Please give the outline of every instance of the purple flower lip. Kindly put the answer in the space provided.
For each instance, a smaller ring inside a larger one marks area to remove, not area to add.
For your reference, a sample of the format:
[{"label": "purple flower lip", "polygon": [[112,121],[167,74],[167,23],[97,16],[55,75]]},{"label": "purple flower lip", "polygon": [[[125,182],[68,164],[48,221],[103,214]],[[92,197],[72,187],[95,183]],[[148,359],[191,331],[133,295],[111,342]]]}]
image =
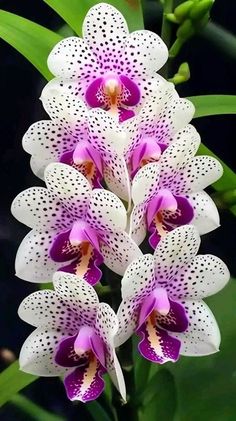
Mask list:
[{"label": "purple flower lip", "polygon": [[[85,98],[88,105],[93,108],[101,107],[109,111],[119,113],[123,110],[125,110],[125,106],[132,107],[138,104],[140,100],[141,95],[140,90],[136,83],[128,77],[124,75],[119,76],[113,73],[109,73],[101,77],[95,79],[86,89]],[[130,113],[121,113],[126,114],[126,118],[122,114],[122,120],[131,117]]]}]

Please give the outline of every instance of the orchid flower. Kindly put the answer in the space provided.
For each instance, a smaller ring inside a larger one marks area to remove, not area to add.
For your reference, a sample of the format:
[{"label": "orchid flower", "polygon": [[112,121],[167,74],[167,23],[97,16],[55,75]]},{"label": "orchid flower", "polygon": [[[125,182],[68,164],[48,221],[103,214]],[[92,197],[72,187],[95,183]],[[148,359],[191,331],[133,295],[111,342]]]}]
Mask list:
[{"label": "orchid flower", "polygon": [[58,79],[54,84],[67,86],[73,92],[83,99],[89,107],[100,107],[108,111],[122,121],[134,115],[134,110],[152,90],[152,82],[156,85],[157,81],[162,79],[157,73],[167,60],[168,56],[168,49],[159,36],[147,30],[140,30],[129,34],[128,26],[122,14],[114,7],[104,3],[100,3],[89,10],[84,20],[82,28],[83,38],[73,36],[60,41],[53,49],[48,58],[48,66],[50,70]]},{"label": "orchid flower", "polygon": [[44,179],[44,171],[47,165],[52,162],[63,162],[68,164],[79,170],[89,181],[92,187],[100,187],[103,176],[103,163],[100,155],[88,141],[88,111],[84,103],[77,98],[75,98],[69,93],[62,91],[56,93],[52,90],[44,89],[41,96],[44,107],[51,119],[38,121],[31,125],[23,137],[23,147],[31,156],[31,167],[34,173],[40,178]]},{"label": "orchid flower", "polygon": [[[88,180],[92,187],[101,187],[101,183],[103,179],[115,194],[119,193],[119,197],[126,200],[130,193],[129,190],[130,182],[127,167],[123,155],[125,145],[127,144],[127,148],[133,148],[139,143],[140,137],[138,127],[138,123],[135,119],[130,119],[119,125],[106,111],[97,109],[90,115],[83,102],[78,100],[70,93],[66,93],[62,90],[56,93],[46,86],[43,91],[41,96],[43,103],[45,109],[52,120],[44,120],[34,123],[28,130],[23,138],[23,146],[26,151],[32,155],[31,162],[31,166],[35,174],[43,179],[46,166],[52,162],[62,162],[72,166],[82,173]],[[120,150],[120,157],[114,158],[114,148],[111,146],[116,144],[116,151]],[[103,127],[106,131],[102,132]],[[110,147],[109,140],[112,144]]]},{"label": "orchid flower", "polygon": [[94,288],[84,280],[73,275],[60,272],[56,272],[53,277],[54,290],[43,290],[35,292],[24,299],[19,308],[19,317],[36,328],[23,344],[19,357],[20,367],[24,372],[40,376],[63,376],[68,399],[86,402],[96,399],[102,392],[104,388],[103,374],[108,372],[113,382],[125,401],[125,386],[122,372],[114,349],[114,337],[118,328],[118,322],[117,317],[109,305],[105,303],[100,303]]},{"label": "orchid flower", "polygon": [[[92,189],[86,178],[74,168],[62,163],[48,164],[45,173],[45,181],[48,188],[38,187],[32,187],[19,194],[12,203],[12,213],[19,221],[32,228],[23,240],[18,250],[16,258],[16,274],[19,278],[34,282],[47,282],[55,271],[59,269],[85,278],[92,286],[102,277],[99,267],[103,261],[107,266],[121,276],[130,262],[142,253],[138,247],[125,231],[127,222],[126,210],[120,199],[111,192],[101,189]],[[67,261],[66,267],[61,265]]]},{"label": "orchid flower", "polygon": [[160,240],[169,231],[181,225],[192,223],[199,229],[200,234],[204,234],[211,231],[219,226],[219,217],[217,209],[213,200],[202,190],[222,176],[223,169],[221,165],[215,158],[208,156],[194,156],[198,149],[200,143],[200,139],[199,135],[193,126],[189,125],[177,133],[174,137],[172,144],[164,151],[158,163],[150,163],[141,168],[136,174],[132,182],[132,191],[131,193],[134,206],[131,216],[130,231],[131,236],[138,245],[145,239],[147,229],[151,235],[149,239],[150,244],[154,249]]},{"label": "orchid flower", "polygon": [[151,361],[162,364],[168,361],[176,361],[180,355],[195,356],[207,355],[218,351],[220,343],[220,333],[213,314],[201,299],[214,294],[223,288],[229,279],[228,269],[220,259],[212,255],[196,255],[200,244],[200,238],[195,226],[187,225],[175,229],[163,238],[154,252],[154,256],[147,254],[133,261],[126,271],[122,281],[122,302],[118,310],[119,328],[116,338],[116,345],[118,346],[125,342],[135,331],[141,338],[138,348],[143,357]]}]

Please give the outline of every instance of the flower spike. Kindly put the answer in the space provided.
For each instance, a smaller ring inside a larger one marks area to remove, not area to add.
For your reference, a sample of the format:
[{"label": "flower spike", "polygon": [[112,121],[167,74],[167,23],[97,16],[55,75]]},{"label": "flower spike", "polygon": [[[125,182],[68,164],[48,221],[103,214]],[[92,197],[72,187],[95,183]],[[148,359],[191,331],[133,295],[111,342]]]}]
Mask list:
[{"label": "flower spike", "polygon": [[20,366],[22,370],[28,373],[44,376],[64,376],[64,383],[68,398],[72,400],[78,400],[86,402],[96,399],[102,392],[104,388],[103,374],[107,372],[125,400],[125,385],[121,369],[115,353],[114,338],[118,328],[118,321],[114,312],[108,304],[100,303],[94,289],[84,280],[74,275],[57,272],[53,278],[55,291],[49,290],[37,291],[24,299],[19,308],[19,316],[28,323],[36,327],[32,334],[27,338],[21,350],[20,357]]},{"label": "flower spike", "polygon": [[167,234],[161,241],[155,251],[154,256],[146,255],[135,260],[127,269],[122,281],[122,301],[118,310],[119,328],[115,341],[117,346],[125,342],[134,331],[140,336],[139,351],[148,360],[162,364],[168,361],[176,361],[180,355],[188,355],[192,356],[207,355],[215,352],[219,349],[220,339],[219,329],[213,315],[202,299],[219,291],[225,286],[229,279],[229,272],[225,264],[218,258],[212,255],[196,256],[200,242],[200,238],[195,226],[187,225],[178,228]]}]

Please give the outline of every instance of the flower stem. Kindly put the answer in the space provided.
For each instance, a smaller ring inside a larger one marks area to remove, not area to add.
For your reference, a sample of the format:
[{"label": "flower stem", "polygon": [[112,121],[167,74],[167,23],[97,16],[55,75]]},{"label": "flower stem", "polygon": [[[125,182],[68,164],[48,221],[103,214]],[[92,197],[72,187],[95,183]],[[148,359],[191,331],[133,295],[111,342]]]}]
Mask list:
[{"label": "flower stem", "polygon": [[[171,22],[168,21],[166,17],[167,13],[172,13],[174,5],[174,0],[164,0],[163,3],[163,11],[162,22],[161,37],[169,49],[171,41],[172,30],[172,26]],[[169,75],[169,60],[163,67],[160,72],[163,77],[167,79]]]},{"label": "flower stem", "polygon": [[166,14],[168,13],[172,13],[174,4],[174,0],[164,0],[163,7],[162,27],[161,32],[161,37],[162,39],[166,44],[168,48],[170,46],[171,38],[171,22],[169,22],[166,18]]}]

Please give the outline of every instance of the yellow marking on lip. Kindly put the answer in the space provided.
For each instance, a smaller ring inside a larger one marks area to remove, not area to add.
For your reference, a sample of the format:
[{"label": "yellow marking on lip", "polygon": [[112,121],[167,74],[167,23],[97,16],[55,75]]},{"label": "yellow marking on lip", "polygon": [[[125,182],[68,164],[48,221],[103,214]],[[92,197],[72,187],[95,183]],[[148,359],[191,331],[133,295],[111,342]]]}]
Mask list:
[{"label": "yellow marking on lip", "polygon": [[155,311],[151,313],[151,315],[147,318],[146,323],[146,329],[148,334],[148,338],[147,338],[150,344],[151,348],[155,350],[155,353],[161,357],[164,357],[161,346],[160,341],[157,335],[157,332],[155,328],[156,321],[155,318]]},{"label": "yellow marking on lip", "polygon": [[83,395],[88,391],[91,386],[92,382],[94,381],[99,363],[95,356],[91,354],[91,355],[88,367],[87,366],[84,372],[83,379],[80,391],[81,395]]},{"label": "yellow marking on lip", "polygon": [[160,236],[162,237],[166,236],[167,232],[167,231],[163,226],[163,217],[161,212],[158,212],[155,217],[154,219],[154,223],[157,231]]},{"label": "yellow marking on lip", "polygon": [[76,275],[83,277],[87,272],[88,271],[90,259],[92,258],[93,252],[93,248],[89,242],[84,242],[81,246],[81,251],[82,255],[80,261],[77,266],[76,271]]},{"label": "yellow marking on lip", "polygon": [[92,185],[94,177],[95,177],[96,173],[96,167],[93,161],[84,161],[83,163],[79,163],[79,164],[74,163],[72,166],[83,174],[87,179],[90,183]]}]

